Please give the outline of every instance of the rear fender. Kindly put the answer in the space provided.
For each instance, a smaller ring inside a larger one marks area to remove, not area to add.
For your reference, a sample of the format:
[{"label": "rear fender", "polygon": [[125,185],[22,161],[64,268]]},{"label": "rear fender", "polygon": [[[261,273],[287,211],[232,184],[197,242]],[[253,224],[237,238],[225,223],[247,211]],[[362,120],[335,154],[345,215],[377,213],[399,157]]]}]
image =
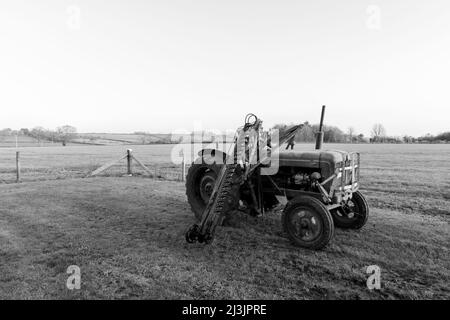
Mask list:
[{"label": "rear fender", "polygon": [[226,153],[220,150],[214,149],[202,149],[198,154],[199,157],[196,159],[195,163],[212,165],[213,164],[221,165],[225,163],[228,156]]}]

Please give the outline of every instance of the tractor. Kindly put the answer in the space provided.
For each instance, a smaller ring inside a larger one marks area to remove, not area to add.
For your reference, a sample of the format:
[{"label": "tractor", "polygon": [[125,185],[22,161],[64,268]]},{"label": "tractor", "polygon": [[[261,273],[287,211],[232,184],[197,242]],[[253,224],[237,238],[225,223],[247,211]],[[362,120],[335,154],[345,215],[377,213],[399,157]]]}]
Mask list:
[{"label": "tractor", "polygon": [[203,149],[198,153],[198,157],[189,168],[186,179],[186,192],[188,201],[198,222],[189,227],[185,234],[186,242],[210,243],[214,240],[215,229],[237,210],[244,211],[251,215],[260,216],[281,203],[284,207],[281,216],[281,222],[284,232],[295,246],[317,250],[324,248],[334,236],[334,228],[361,229],[368,221],[369,209],[367,202],[360,191],[360,154],[333,150],[322,150],[325,106],[323,106],[315,150],[304,152],[280,150],[281,145],[294,137],[303,125],[295,125],[283,132],[275,139],[272,133],[263,130],[261,120],[253,114],[247,115],[243,126],[237,130],[232,146],[225,152],[217,148]]}]

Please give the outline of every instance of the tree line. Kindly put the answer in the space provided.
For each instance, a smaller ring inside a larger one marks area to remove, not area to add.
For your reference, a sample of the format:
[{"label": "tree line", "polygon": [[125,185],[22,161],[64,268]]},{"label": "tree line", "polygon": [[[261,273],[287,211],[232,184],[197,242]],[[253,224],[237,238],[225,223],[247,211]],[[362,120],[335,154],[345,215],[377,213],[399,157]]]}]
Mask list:
[{"label": "tree line", "polygon": [[449,132],[445,132],[434,136],[435,135],[428,134],[424,136],[417,138],[418,142],[427,143],[449,143],[450,141],[450,130]]},{"label": "tree line", "polygon": [[[369,142],[367,138],[361,133],[358,134],[353,127],[349,127],[346,132],[335,126],[323,125],[324,138],[324,142],[333,143],[362,143]],[[314,142],[316,138],[316,135],[319,130],[319,124],[311,124],[308,122],[304,122],[302,127],[297,133],[295,137],[295,142]],[[282,124],[277,124],[271,129],[278,129],[281,135],[290,125]]]},{"label": "tree line", "polygon": [[26,136],[31,137],[35,139],[40,143],[45,141],[62,143],[63,146],[72,141],[78,137],[77,130],[75,127],[69,125],[65,125],[56,128],[55,130],[47,129],[39,126],[31,129],[23,128],[19,130],[13,130],[9,128],[4,129],[0,131],[0,136]]},{"label": "tree line", "polygon": [[[338,127],[325,125],[323,126],[324,138],[324,142],[331,143],[450,143],[450,131],[439,134],[435,136],[429,134],[419,137],[414,137],[409,135],[399,136],[391,136],[387,134],[387,131],[383,124],[378,123],[373,125],[371,132],[369,137],[365,137],[362,133],[357,133],[353,127],[348,127],[345,132]],[[297,134],[295,138],[295,142],[314,142],[316,135],[319,130],[319,124],[311,124],[308,122],[304,122],[302,127]],[[292,125],[284,124],[276,124],[272,129],[278,129],[281,133]]]},{"label": "tree line", "polygon": [[[348,127],[345,132],[336,126],[323,125],[324,138],[324,142],[331,143],[450,143],[450,131],[434,135],[429,134],[419,137],[415,137],[407,135],[401,136],[389,136],[386,129],[382,124],[378,123],[373,125],[371,132],[370,137],[366,137],[361,133],[357,133],[353,127]],[[25,128],[18,130],[14,130],[7,128],[0,131],[0,136],[28,136],[36,139],[39,143],[47,141],[61,143],[65,145],[78,137],[77,129],[69,125],[64,125],[52,130],[38,126],[31,129]],[[316,135],[319,130],[319,124],[310,124],[307,120],[294,138],[296,142],[314,142]],[[154,139],[156,135],[140,132],[134,134],[140,134],[143,138],[142,144],[150,143],[150,140]],[[271,129],[278,129],[281,133],[292,125],[282,124],[277,124]],[[158,137],[166,143],[171,143],[170,138],[165,139]]]}]

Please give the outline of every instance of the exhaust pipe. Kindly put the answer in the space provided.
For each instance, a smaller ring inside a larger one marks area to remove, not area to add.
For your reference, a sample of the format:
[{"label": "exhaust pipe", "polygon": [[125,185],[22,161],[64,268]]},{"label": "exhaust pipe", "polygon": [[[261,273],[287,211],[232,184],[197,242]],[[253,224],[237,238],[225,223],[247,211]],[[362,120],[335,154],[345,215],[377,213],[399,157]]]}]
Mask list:
[{"label": "exhaust pipe", "polygon": [[317,134],[316,141],[316,145],[315,149],[319,151],[322,147],[324,135],[323,130],[323,123],[324,119],[325,111],[326,106],[324,104],[322,107],[321,118],[319,127],[319,131]]}]

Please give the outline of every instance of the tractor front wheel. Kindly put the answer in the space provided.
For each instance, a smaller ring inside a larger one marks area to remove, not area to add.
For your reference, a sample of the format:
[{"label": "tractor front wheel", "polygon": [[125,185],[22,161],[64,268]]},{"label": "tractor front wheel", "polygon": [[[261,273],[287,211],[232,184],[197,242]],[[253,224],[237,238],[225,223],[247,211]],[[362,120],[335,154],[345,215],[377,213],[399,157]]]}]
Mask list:
[{"label": "tractor front wheel", "polygon": [[332,238],[334,233],[334,226],[332,217],[329,211],[322,202],[315,198],[307,196],[300,196],[288,202],[282,214],[282,224],[284,231],[293,244],[301,247],[318,250],[324,248]]}]

